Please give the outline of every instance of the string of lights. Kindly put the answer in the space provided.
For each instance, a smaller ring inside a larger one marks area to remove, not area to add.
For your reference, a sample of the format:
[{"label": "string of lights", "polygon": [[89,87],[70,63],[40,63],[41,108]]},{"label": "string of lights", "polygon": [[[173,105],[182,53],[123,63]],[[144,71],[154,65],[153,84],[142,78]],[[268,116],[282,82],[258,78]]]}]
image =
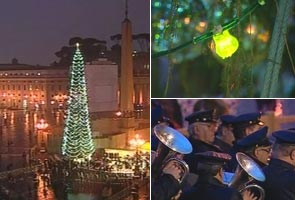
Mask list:
[{"label": "string of lights", "polygon": [[[225,23],[220,26],[215,26],[218,27],[213,30],[203,34],[197,37],[195,37],[191,40],[171,49],[166,50],[158,52],[155,53],[151,55],[152,59],[164,56],[170,54],[186,47],[190,45],[199,43],[208,39],[216,36],[215,40],[214,40],[218,50],[219,49],[223,49],[223,53],[219,54],[218,51],[216,52],[220,57],[225,58],[231,56],[238,48],[238,44],[236,41],[232,42],[235,38],[229,34],[228,30],[229,30],[235,27],[258,7],[266,4],[264,0],[258,0],[258,1],[254,3],[243,11],[240,17],[236,17],[230,21]],[[223,35],[223,37],[222,37],[218,39],[218,35]],[[228,48],[227,52],[224,50]],[[227,38],[232,37],[229,39]],[[216,43],[218,40],[217,45]],[[217,46],[220,45],[219,47]]]},{"label": "string of lights", "polygon": [[67,112],[67,117],[65,123],[64,135],[63,137],[62,152],[65,156],[72,160],[79,161],[84,161],[90,159],[95,150],[94,144],[92,139],[92,135],[90,125],[87,96],[85,75],[84,70],[84,60],[80,50],[79,49],[79,45],[77,44],[76,52],[75,52],[71,68],[70,93]]}]

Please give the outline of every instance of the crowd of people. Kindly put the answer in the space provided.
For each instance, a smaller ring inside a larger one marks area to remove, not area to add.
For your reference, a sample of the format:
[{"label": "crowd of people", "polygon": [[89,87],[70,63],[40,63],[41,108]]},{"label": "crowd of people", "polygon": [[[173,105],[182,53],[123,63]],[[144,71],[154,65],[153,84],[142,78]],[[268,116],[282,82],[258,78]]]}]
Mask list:
[{"label": "crowd of people", "polygon": [[[153,170],[154,164],[159,162],[159,146],[165,142],[152,131],[152,150],[157,152],[152,161],[151,186],[151,192],[152,200],[169,200],[173,199],[188,200],[245,200],[264,199],[268,200],[287,199],[295,199],[295,133],[294,129],[282,130],[278,130],[274,132],[269,132],[268,128],[261,119],[261,113],[249,113],[238,115],[222,115],[216,116],[216,109],[205,109],[200,107],[195,109],[196,110],[184,119],[188,122],[187,133],[187,139],[192,147],[192,152],[180,155],[176,146],[177,140],[172,144],[166,144],[170,152],[175,152],[175,156],[187,164],[189,171],[181,181],[180,177],[184,174],[179,164],[165,165],[164,161],[161,170]],[[169,119],[163,115],[160,105],[154,105],[151,114],[152,128],[163,124],[176,130],[177,129]],[[248,184],[255,184],[257,187],[242,189],[245,187],[243,182],[237,182],[237,179],[245,179],[237,175],[237,168],[246,168],[242,172],[246,175]],[[231,174],[230,181],[226,180],[225,174]],[[262,177],[255,177],[255,173],[259,175],[260,171]],[[244,157],[237,157],[240,151]],[[249,168],[256,170],[254,174]],[[257,191],[257,188],[261,188],[262,192]]]},{"label": "crowd of people", "polygon": [[[134,154],[121,157],[117,154],[110,154],[106,153],[98,159],[93,159],[92,161],[79,163],[63,159],[54,159],[53,156],[44,160],[37,160],[32,166],[11,171],[2,172],[0,178],[0,199],[5,199],[14,195],[25,196],[31,199],[34,199],[37,190],[41,179],[44,184],[44,195],[46,195],[49,187],[53,188],[57,196],[62,196],[68,192],[75,191],[75,189],[84,189],[86,191],[96,193],[106,198],[119,191],[127,187],[131,187],[136,183],[149,179],[149,154],[138,151]],[[16,188],[15,185],[22,185]]]}]

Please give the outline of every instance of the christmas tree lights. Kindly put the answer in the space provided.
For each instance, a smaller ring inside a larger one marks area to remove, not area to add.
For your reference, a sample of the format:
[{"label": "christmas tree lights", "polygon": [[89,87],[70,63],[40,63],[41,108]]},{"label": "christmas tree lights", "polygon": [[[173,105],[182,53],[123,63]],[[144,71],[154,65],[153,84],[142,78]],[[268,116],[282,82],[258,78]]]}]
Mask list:
[{"label": "christmas tree lights", "polygon": [[214,35],[213,38],[215,45],[215,51],[217,55],[224,59],[231,56],[237,50],[239,46],[239,42],[238,41],[235,37],[230,34],[228,30],[226,30],[222,32],[222,33]]},{"label": "christmas tree lights", "polygon": [[87,94],[86,83],[84,69],[84,61],[83,57],[79,48],[79,44],[77,44],[71,67],[69,97],[68,103],[67,116],[65,121],[65,125],[63,137],[62,150],[62,154],[71,160],[80,161],[84,161],[90,159],[95,150],[94,144],[92,139],[92,135],[89,116]]},{"label": "christmas tree lights", "polygon": [[[209,31],[199,36],[195,36],[193,39],[183,43],[173,48],[165,50],[159,51],[155,51],[151,56],[153,59],[156,58],[170,54],[171,54],[193,44],[195,45],[196,44],[204,41],[211,38],[215,35],[214,31]],[[255,2],[250,6],[243,11],[239,17],[236,17],[229,21],[221,25],[223,31],[232,29],[234,28],[257,8],[265,4],[265,0],[259,0]],[[161,38],[159,34],[155,34],[154,37],[154,43],[158,43]],[[158,3],[154,3],[153,5],[154,7],[158,7],[162,4]],[[152,48],[156,49],[155,47]],[[179,8],[178,11],[179,13]],[[160,28],[163,29],[165,28]]]}]

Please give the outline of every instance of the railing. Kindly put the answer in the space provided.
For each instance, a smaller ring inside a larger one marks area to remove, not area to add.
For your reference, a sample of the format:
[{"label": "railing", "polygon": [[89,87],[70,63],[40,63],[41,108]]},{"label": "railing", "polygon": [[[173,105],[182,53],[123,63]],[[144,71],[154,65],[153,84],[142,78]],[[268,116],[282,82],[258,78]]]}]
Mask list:
[{"label": "railing", "polygon": [[[109,197],[105,200],[120,200],[128,196],[130,196],[131,192],[131,190],[134,185],[130,185],[132,186],[129,186],[121,191],[115,194],[110,197]],[[149,180],[149,177],[147,177],[147,178],[141,181],[137,182],[139,187],[140,188],[145,185],[148,184]]]},{"label": "railing", "polygon": [[21,168],[13,170],[8,171],[0,172],[0,179],[8,178],[6,177],[9,175],[16,176],[24,174],[29,173],[35,172],[38,166],[37,165],[32,167]]},{"label": "railing", "polygon": [[7,146],[2,147],[4,146],[0,147],[0,154],[18,154],[22,155],[25,152],[33,148],[29,147],[23,147]]},{"label": "railing", "polygon": [[119,200],[124,198],[128,196],[129,196],[130,192],[131,194],[131,189],[132,187],[130,186],[121,191],[117,193],[106,199],[107,200]]}]

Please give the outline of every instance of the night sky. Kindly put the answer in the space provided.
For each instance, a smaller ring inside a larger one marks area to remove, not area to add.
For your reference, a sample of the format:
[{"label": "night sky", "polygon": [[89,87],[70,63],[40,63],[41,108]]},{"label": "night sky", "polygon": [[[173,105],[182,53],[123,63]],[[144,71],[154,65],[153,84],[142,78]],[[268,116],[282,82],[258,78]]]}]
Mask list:
[{"label": "night sky", "polygon": [[[83,37],[81,38],[92,37],[101,40],[106,40],[108,47],[114,44],[110,39],[110,36],[121,32],[121,23],[125,16],[125,0],[2,0],[0,8],[0,21],[1,27],[0,36],[0,64],[11,63],[12,58],[17,58],[19,63],[37,65],[48,65],[58,58],[53,54],[63,46],[67,46],[68,42],[71,37]],[[149,33],[150,27],[149,17],[150,15],[150,0],[129,0],[129,18],[132,22],[133,34],[140,33]]]}]

